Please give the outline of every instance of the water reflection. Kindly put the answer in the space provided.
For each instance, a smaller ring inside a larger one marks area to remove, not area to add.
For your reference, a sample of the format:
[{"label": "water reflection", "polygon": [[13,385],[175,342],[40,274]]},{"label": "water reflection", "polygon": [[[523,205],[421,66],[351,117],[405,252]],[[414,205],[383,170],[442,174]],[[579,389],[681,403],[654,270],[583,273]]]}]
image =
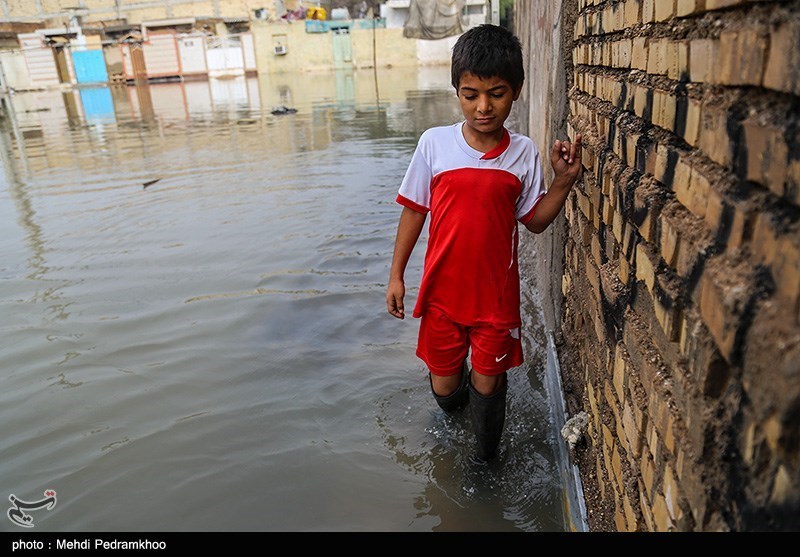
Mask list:
[{"label": "water reflection", "polygon": [[[530,530],[557,529],[563,523],[547,428],[548,413],[535,370],[515,377],[514,418],[500,468],[486,475],[468,466],[470,440],[465,423],[443,421],[434,411],[421,364],[413,356],[417,323],[386,318],[382,300],[399,209],[393,200],[419,135],[430,126],[461,119],[446,68],[417,70],[351,71],[14,94],[0,129],[0,328],[3,332],[0,417],[8,434],[0,442],[0,493],[37,493],[50,486],[59,491],[59,507],[36,527],[53,530],[240,530]],[[408,284],[419,282],[422,249],[409,261]],[[223,513],[209,501],[238,501],[236,509]],[[296,114],[272,115],[276,106],[296,108]]]}]

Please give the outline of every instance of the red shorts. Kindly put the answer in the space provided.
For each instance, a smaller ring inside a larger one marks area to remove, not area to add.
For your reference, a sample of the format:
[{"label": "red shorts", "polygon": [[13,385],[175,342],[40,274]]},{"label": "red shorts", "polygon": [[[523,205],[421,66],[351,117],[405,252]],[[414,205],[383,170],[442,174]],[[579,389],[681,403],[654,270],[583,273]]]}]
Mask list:
[{"label": "red shorts", "polygon": [[499,375],[511,368],[521,365],[524,361],[519,329],[504,329],[489,325],[466,326],[453,322],[437,308],[429,307],[421,318],[417,354],[426,364],[432,374],[439,376],[450,376],[460,372],[470,349],[472,369],[483,375]]}]

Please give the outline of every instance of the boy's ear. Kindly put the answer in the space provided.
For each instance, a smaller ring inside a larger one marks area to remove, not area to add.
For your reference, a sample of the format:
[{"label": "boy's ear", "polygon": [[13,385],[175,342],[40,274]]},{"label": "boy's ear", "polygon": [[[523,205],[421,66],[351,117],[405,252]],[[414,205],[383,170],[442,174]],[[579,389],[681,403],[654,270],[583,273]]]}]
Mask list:
[{"label": "boy's ear", "polygon": [[520,84],[514,91],[513,97],[513,101],[517,101],[521,93],[522,88],[522,84]]}]

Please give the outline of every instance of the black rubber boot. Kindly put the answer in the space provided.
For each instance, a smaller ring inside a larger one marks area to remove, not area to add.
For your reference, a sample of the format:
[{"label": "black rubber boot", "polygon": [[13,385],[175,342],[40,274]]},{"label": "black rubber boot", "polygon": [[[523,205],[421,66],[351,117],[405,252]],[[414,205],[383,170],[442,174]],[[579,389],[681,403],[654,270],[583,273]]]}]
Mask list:
[{"label": "black rubber boot", "polygon": [[506,409],[507,377],[504,376],[503,383],[492,395],[482,396],[470,382],[468,387],[472,421],[477,441],[477,451],[476,460],[480,463],[484,463],[496,456],[497,451],[504,426]]},{"label": "black rubber boot", "polygon": [[437,395],[433,390],[432,379],[429,373],[429,378],[431,382],[431,391],[437,403],[444,411],[449,413],[454,412],[464,407],[467,403],[469,399],[468,387],[469,383],[469,368],[465,361],[461,376],[461,381],[456,391],[446,396]]}]

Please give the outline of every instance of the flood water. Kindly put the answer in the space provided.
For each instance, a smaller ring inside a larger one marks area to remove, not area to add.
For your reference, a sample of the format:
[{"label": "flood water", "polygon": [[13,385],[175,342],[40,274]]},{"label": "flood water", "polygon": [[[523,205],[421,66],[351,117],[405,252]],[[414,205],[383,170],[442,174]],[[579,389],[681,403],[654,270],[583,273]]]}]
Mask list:
[{"label": "flood water", "polygon": [[[0,119],[0,424],[0,497],[36,501],[48,487],[58,492],[55,508],[29,511],[38,531],[561,531],[569,528],[565,514],[565,488],[556,468],[556,434],[543,385],[544,341],[533,287],[523,284],[526,364],[510,373],[508,418],[499,459],[487,468],[470,464],[473,440],[467,415],[448,417],[435,406],[422,362],[414,356],[418,319],[395,320],[386,313],[384,295],[400,207],[393,201],[419,135],[428,127],[461,120],[447,68],[394,69],[371,72],[311,74],[15,94],[6,120]],[[425,231],[409,265],[407,307],[412,307],[422,266]],[[29,532],[3,518],[0,531]],[[294,114],[272,115],[279,104],[298,109]]]}]

